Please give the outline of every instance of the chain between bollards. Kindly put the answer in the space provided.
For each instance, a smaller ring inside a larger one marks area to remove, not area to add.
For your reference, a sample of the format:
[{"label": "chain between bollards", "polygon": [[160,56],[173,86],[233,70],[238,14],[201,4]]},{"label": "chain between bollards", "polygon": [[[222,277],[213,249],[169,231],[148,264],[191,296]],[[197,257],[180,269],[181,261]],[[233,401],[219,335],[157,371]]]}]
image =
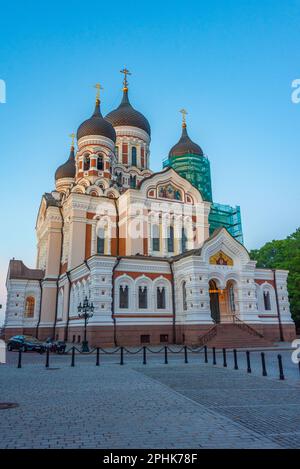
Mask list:
[{"label": "chain between bollards", "polygon": [[124,349],[122,346],[120,349],[120,365],[124,365]]},{"label": "chain between bollards", "polygon": [[18,361],[18,363],[17,368],[21,368],[22,366],[22,350],[23,349],[19,348]]},{"label": "chain between bollards", "polygon": [[184,346],[184,361],[186,365],[188,362],[187,347],[188,346]]},{"label": "chain between bollards", "polygon": [[45,367],[48,368],[49,368],[49,348],[47,348],[46,351],[46,360]]},{"label": "chain between bollards", "polygon": [[147,364],[146,353],[146,346],[143,346],[143,365],[146,365]]},{"label": "chain between bollards", "polygon": [[71,365],[71,367],[74,367],[75,365],[75,348],[73,345],[72,350]]},{"label": "chain between bollards", "polygon": [[168,364],[168,356],[167,352],[168,352],[167,346],[165,346],[164,351],[164,358],[165,356],[164,364]]},{"label": "chain between bollards", "polygon": [[247,363],[247,373],[251,373],[252,372],[251,368],[250,357],[250,352],[248,351],[246,351]]},{"label": "chain between bollards", "polygon": [[262,368],[262,374],[263,376],[267,376],[267,373],[265,359],[265,353],[263,352],[261,352],[261,356]]},{"label": "chain between bollards", "polygon": [[96,366],[99,366],[100,364],[100,351],[99,347],[97,347],[96,352]]},{"label": "chain between bollards", "polygon": [[226,350],[227,349],[223,348],[223,367],[227,367],[227,361],[226,354]]},{"label": "chain between bollards", "polygon": [[279,353],[278,357],[279,373],[279,378],[280,380],[284,380],[285,379],[283,370],[282,357]]},{"label": "chain between bollards", "polygon": [[237,350],[235,349],[233,350],[234,358],[234,370],[238,370],[238,366],[237,355]]},{"label": "chain between bollards", "polygon": [[213,365],[216,365],[217,364],[216,359],[216,349],[214,346],[212,350],[213,350]]},{"label": "chain between bollards", "polygon": [[208,363],[207,346],[205,344],[204,349],[205,363]]}]

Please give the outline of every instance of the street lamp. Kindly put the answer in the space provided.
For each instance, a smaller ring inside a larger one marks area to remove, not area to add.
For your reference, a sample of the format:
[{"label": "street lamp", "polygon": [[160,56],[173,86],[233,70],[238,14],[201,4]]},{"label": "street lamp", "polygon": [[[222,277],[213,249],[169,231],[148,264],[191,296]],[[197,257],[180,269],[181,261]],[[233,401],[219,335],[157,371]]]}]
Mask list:
[{"label": "street lamp", "polygon": [[81,351],[84,352],[89,352],[89,348],[88,343],[86,336],[87,325],[88,319],[92,317],[93,315],[94,309],[93,302],[89,303],[89,302],[86,296],[83,302],[83,306],[80,301],[78,308],[78,314],[79,318],[84,319],[84,341],[82,341],[82,347]]}]

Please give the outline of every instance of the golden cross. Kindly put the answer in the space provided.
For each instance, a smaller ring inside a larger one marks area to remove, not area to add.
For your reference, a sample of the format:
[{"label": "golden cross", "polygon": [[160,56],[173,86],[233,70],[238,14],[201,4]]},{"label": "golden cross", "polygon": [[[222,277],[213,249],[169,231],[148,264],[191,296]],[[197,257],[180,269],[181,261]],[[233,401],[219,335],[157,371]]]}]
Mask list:
[{"label": "golden cross", "polygon": [[184,124],[185,126],[186,122],[186,115],[189,113],[184,109],[182,109],[179,111],[182,115],[182,124]]},{"label": "golden cross", "polygon": [[71,145],[74,146],[75,133],[71,133],[70,135],[69,133],[69,137],[73,140],[70,141],[72,142]]},{"label": "golden cross", "polygon": [[131,73],[125,66],[124,69],[123,69],[119,72],[124,74],[124,78],[123,82],[124,88],[127,88],[128,86],[127,75],[131,75]]},{"label": "golden cross", "polygon": [[101,85],[100,83],[96,83],[94,86],[94,88],[98,89],[97,90],[96,95],[96,99],[100,101],[100,90],[103,90],[104,89]]}]

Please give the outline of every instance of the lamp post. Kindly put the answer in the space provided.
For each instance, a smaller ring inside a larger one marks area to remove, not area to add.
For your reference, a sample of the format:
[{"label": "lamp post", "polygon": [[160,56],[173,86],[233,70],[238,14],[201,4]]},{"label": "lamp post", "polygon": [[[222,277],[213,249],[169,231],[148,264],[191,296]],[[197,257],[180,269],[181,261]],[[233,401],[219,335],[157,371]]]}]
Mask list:
[{"label": "lamp post", "polygon": [[86,296],[83,302],[82,306],[80,301],[78,308],[78,314],[79,318],[84,319],[84,339],[82,342],[82,347],[81,351],[84,352],[89,352],[89,348],[88,343],[86,336],[87,326],[88,319],[92,317],[93,315],[94,309],[93,302],[89,303],[89,302]]}]

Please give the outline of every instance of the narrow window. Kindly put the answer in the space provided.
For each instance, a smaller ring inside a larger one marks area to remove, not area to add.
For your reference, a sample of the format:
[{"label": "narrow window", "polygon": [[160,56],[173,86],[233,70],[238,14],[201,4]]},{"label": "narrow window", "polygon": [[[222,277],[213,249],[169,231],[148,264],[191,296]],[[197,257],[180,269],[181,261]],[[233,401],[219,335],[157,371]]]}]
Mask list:
[{"label": "narrow window", "polygon": [[152,250],[155,251],[160,251],[160,240],[159,231],[159,227],[158,225],[154,225],[152,235],[153,233],[152,242]]},{"label": "narrow window", "polygon": [[139,308],[142,309],[147,309],[147,287],[145,286],[140,286],[139,289],[138,296]]},{"label": "narrow window", "polygon": [[184,228],[182,228],[181,245],[181,249],[182,253],[186,251],[187,249],[187,240],[186,233]]},{"label": "narrow window", "polygon": [[128,286],[122,286],[121,284],[119,291],[119,307],[123,309],[127,309],[128,307],[128,297],[129,299],[128,292]]},{"label": "narrow window", "polygon": [[90,158],[87,154],[84,158],[84,171],[88,171],[90,168]]},{"label": "narrow window", "polygon": [[136,176],[130,175],[130,188],[136,188]]},{"label": "narrow window", "polygon": [[183,306],[183,310],[187,311],[187,303],[186,286],[186,282],[184,281],[182,285],[182,290]]},{"label": "narrow window", "polygon": [[103,157],[102,156],[98,156],[97,161],[97,169],[102,171],[104,167],[103,161]]},{"label": "narrow window", "polygon": [[132,147],[131,152],[131,158],[132,164],[133,166],[137,166],[137,151],[136,147]]},{"label": "narrow window", "polygon": [[165,289],[164,287],[158,287],[157,290],[157,308],[160,309],[164,309],[166,308],[166,304]]},{"label": "narrow window", "polygon": [[271,309],[270,295],[269,291],[265,291],[263,292],[264,300],[264,307],[266,311],[270,311]]},{"label": "narrow window", "polygon": [[104,254],[105,252],[105,236],[104,229],[100,229],[98,233],[97,240],[97,254]]},{"label": "narrow window", "polygon": [[119,158],[119,147],[117,146],[115,146],[115,154],[118,161]]},{"label": "narrow window", "polygon": [[35,301],[34,297],[31,296],[26,298],[25,308],[25,312],[24,316],[28,318],[30,318],[34,317],[34,313]]},{"label": "narrow window", "polygon": [[169,226],[168,229],[168,252],[174,252],[174,228],[173,226]]}]

